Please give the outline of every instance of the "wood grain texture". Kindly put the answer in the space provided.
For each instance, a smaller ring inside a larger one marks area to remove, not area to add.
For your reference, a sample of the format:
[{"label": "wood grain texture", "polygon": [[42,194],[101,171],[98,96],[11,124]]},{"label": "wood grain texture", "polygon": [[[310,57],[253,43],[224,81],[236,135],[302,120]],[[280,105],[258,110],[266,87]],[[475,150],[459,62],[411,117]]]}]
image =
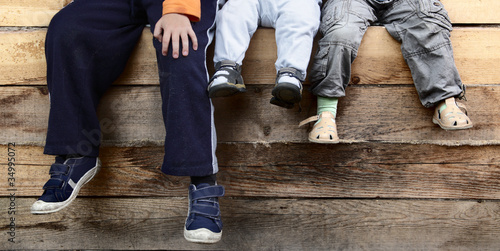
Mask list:
[{"label": "wood grain texture", "polygon": [[0,4],[2,11],[0,11],[0,26],[47,26],[54,15],[62,8],[68,4],[72,0],[38,0],[34,1],[30,0],[0,0]]},{"label": "wood grain texture", "polygon": [[[500,56],[500,27],[471,27],[469,28],[456,28],[452,33],[452,43],[457,67],[464,83],[478,85],[499,84],[500,72],[496,70],[499,66]],[[354,62],[352,72],[353,82],[359,85],[376,84],[413,84],[409,70],[402,57],[398,42],[391,38],[383,27],[369,27],[360,47],[358,57]],[[43,52],[45,29],[35,29],[35,30],[0,33],[0,85],[45,85],[46,77],[46,67]],[[276,47],[274,37],[274,30],[261,28],[255,33],[243,63],[243,76],[246,84],[274,84],[276,72],[274,65],[276,58]],[[123,74],[115,84],[120,85],[158,85],[158,79],[155,54],[151,41],[153,35],[146,29]],[[213,69],[213,63],[209,58],[207,65]]]},{"label": "wood grain texture", "polygon": [[45,29],[36,29],[34,30],[22,30],[5,32],[0,32],[0,85],[46,85],[46,65],[44,53]]},{"label": "wood grain texture", "polygon": [[[64,6],[68,4],[72,0],[39,0],[35,1],[27,0],[1,0],[0,5],[2,9],[0,13],[0,26],[48,26],[50,20],[55,13]],[[497,0],[441,0],[449,14],[451,21],[456,24],[470,23],[479,24],[496,24],[500,23],[500,19],[498,12],[500,5]]]},{"label": "wood grain texture", "polygon": [[[409,85],[391,86],[385,87],[355,85],[347,89],[347,97],[340,99],[337,120],[338,132],[342,143],[369,142],[381,142],[452,145],[477,145],[500,144],[500,107],[496,105],[500,102],[500,86],[470,86],[467,91],[469,113],[474,126],[471,130],[445,131],[432,123],[433,109],[426,109],[420,104],[414,87]],[[232,97],[214,99],[215,113],[215,123],[219,142],[259,142],[263,143],[282,142],[307,142],[308,127],[298,128],[298,122],[316,113],[316,99],[306,90],[300,107],[288,110],[270,104],[272,85],[249,86],[248,92]],[[105,145],[127,146],[132,145],[161,145],[165,134],[161,111],[161,100],[158,86],[118,86],[113,88],[103,98],[98,111],[103,130]],[[0,91],[0,104],[2,104],[0,128],[3,132],[0,136],[0,142],[15,141],[19,144],[29,144],[42,145],[45,139],[49,109],[48,93],[45,87],[2,87]]]},{"label": "wood grain texture", "polygon": [[[182,230],[187,209],[187,197],[173,198],[136,198],[132,199],[116,198],[78,198],[71,206],[60,212],[48,215],[31,215],[28,208],[36,200],[31,198],[17,198],[16,233],[16,244],[10,244],[5,240],[0,243],[2,249],[139,249],[238,250],[416,250],[496,250],[500,244],[498,237],[500,233],[500,202],[413,200],[338,200],[256,199],[234,198],[225,197],[221,199],[221,208],[224,225],[223,237],[220,243],[209,245],[192,244],[183,239]],[[5,206],[9,198],[0,198],[0,205]],[[3,233],[8,229],[4,223],[0,228]]]},{"label": "wood grain texture", "polygon": [[500,9],[500,2],[495,0],[440,0],[443,4],[449,15],[452,23],[457,24],[496,24],[500,23],[500,16],[497,14]]},{"label": "wood grain texture", "polygon": [[[300,109],[285,110],[269,104],[275,76],[276,48],[273,29],[259,29],[253,38],[244,62],[243,73],[249,92],[230,98],[214,99],[219,142],[217,152],[220,169],[217,181],[226,187],[226,196],[220,199],[225,231],[222,241],[213,245],[197,245],[184,240],[182,230],[187,210],[187,189],[189,178],[162,175],[160,168],[163,158],[164,127],[161,116],[156,60],[149,28],[145,30],[124,72],[104,98],[98,111],[103,126],[104,145],[101,149],[102,170],[82,191],[74,203],[63,211],[47,215],[31,215],[29,209],[41,192],[54,157],[42,155],[49,108],[44,51],[46,28],[52,16],[71,0],[0,0],[0,146],[0,172],[4,178],[0,185],[0,231],[4,233],[0,245],[1,250],[90,249],[151,250],[155,249],[218,250],[497,250],[500,245],[500,116],[500,72],[498,68],[500,60],[500,2],[496,0],[441,0],[456,25],[451,37],[456,63],[464,83],[468,85],[467,104],[474,127],[467,131],[446,132],[431,123],[432,110],[423,108],[419,103],[408,68],[401,55],[398,43],[381,27],[369,27],[353,66],[352,81],[346,98],[340,100],[337,121],[341,143],[334,146],[307,143],[308,128],[297,128],[298,122],[316,112],[315,98],[306,89]],[[16,143],[14,186],[8,184],[7,145],[10,141]],[[15,192],[16,244],[9,243],[11,196]],[[212,61],[206,62],[213,73]]]},{"label": "wood grain texture", "polygon": [[[260,144],[218,144],[217,154],[220,168],[217,181],[226,187],[227,196],[246,197],[348,198],[447,199],[500,199],[500,171],[499,146],[469,146],[453,147],[430,145],[392,144],[372,143],[328,145],[288,143]],[[160,196],[183,196],[190,180],[186,177],[176,177],[163,175],[159,168],[163,159],[163,147],[104,147],[101,152],[103,167],[99,174],[79,192],[81,196],[118,196],[122,197],[137,196],[141,197]],[[49,177],[48,170],[53,158],[42,155],[42,147],[17,146],[16,187],[19,196],[39,196],[43,185]],[[0,182],[0,196],[8,195],[8,182]],[[8,174],[5,160],[1,160],[1,173]],[[0,147],[3,152],[7,152],[4,145]]]}]

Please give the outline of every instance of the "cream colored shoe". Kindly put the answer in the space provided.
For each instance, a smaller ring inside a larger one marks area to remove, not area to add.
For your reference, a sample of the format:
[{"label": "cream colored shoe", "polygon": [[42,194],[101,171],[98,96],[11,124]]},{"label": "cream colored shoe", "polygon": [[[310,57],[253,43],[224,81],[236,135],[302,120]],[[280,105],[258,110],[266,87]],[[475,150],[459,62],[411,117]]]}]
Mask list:
[{"label": "cream colored shoe", "polygon": [[334,144],[339,143],[339,138],[337,134],[336,122],[334,116],[331,112],[325,111],[319,115],[313,116],[299,123],[299,127],[300,127],[311,122],[318,121],[314,125],[308,137],[309,141],[316,143],[329,144]]},{"label": "cream colored shoe", "polygon": [[[447,130],[454,130],[467,129],[473,127],[473,124],[470,119],[467,115],[467,111],[466,106],[460,103],[456,103],[455,98],[451,97],[443,101],[435,108],[435,112],[432,120],[434,124],[438,124],[442,129]],[[444,104],[446,104],[446,107],[441,113],[439,108]]]}]

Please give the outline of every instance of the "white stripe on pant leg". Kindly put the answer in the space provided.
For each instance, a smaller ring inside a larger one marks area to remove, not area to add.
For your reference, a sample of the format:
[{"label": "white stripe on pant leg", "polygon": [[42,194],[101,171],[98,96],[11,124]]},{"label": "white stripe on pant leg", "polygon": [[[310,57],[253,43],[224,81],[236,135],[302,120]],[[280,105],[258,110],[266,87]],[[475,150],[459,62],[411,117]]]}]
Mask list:
[{"label": "white stripe on pant leg", "polygon": [[[211,165],[212,165],[213,174],[217,173],[219,169],[218,168],[218,161],[216,156],[217,138],[215,125],[214,120],[214,107],[212,102],[210,98],[209,100],[210,104],[211,130],[211,149],[212,161]],[[214,32],[215,25],[217,17],[220,13],[216,13],[216,17],[213,22],[212,26],[208,29],[206,34],[208,38],[208,41],[206,47],[204,48],[205,52],[205,61],[206,83],[208,86],[208,82],[210,77],[208,73],[208,69],[206,63],[206,53],[210,44],[213,42]],[[217,4],[217,6],[219,5],[220,1],[221,0],[219,0]]]}]

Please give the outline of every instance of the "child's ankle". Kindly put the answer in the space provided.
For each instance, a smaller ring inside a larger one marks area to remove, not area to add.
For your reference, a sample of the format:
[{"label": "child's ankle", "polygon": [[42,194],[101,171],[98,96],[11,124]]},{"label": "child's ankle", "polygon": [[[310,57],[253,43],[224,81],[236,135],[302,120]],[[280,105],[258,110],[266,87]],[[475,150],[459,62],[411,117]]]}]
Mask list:
[{"label": "child's ankle", "polygon": [[331,112],[333,115],[335,119],[337,111],[338,98],[323,97],[319,96],[318,97],[318,102],[317,100],[318,105],[317,112],[318,115],[326,111]]}]

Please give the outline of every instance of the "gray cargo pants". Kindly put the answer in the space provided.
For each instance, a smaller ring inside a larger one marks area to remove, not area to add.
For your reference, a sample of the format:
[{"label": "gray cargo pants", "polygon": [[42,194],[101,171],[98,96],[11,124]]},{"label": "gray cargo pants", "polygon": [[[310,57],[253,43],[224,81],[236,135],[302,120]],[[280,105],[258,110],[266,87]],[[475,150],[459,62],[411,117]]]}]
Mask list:
[{"label": "gray cargo pants", "polygon": [[465,89],[462,83],[455,65],[450,39],[451,23],[446,11],[438,0],[387,0],[383,1],[369,0],[329,0],[323,5],[320,29],[322,34],[310,74],[312,85],[311,90],[314,95],[325,97],[345,97],[345,90],[351,78],[351,64],[357,56],[357,52],[364,33],[370,25],[376,22],[383,24],[392,37],[402,43],[401,48],[403,56],[410,69],[421,103],[426,107],[430,107],[447,98],[461,95]]}]

